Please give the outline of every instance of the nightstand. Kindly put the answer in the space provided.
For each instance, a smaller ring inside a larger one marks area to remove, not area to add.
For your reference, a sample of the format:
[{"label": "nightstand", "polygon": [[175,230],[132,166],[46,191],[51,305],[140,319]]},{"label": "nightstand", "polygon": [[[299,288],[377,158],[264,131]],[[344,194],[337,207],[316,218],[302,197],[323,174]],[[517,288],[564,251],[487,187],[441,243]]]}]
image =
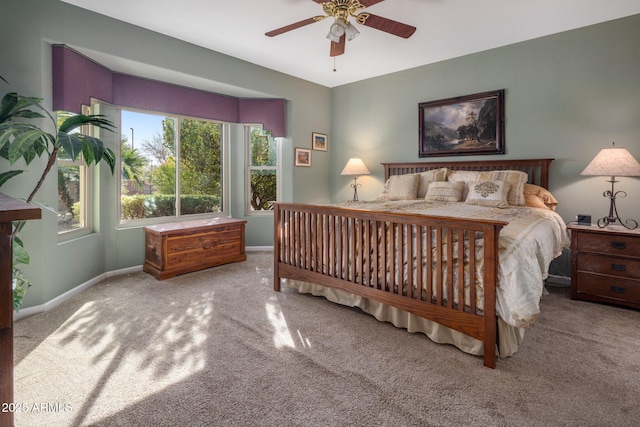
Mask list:
[{"label": "nightstand", "polygon": [[571,232],[571,260],[572,266],[571,299],[606,303],[640,309],[640,229],[628,230],[620,226],[609,226],[602,228],[595,226],[589,226],[570,224],[568,227]]}]

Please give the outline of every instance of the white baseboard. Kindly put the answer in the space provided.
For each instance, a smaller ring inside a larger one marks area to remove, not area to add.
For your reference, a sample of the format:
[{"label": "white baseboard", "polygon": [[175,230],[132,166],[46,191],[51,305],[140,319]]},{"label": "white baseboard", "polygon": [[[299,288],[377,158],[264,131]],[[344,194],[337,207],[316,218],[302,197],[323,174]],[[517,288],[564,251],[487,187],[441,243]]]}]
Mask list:
[{"label": "white baseboard", "polygon": [[24,308],[17,312],[14,311],[13,319],[16,321],[30,316],[48,311],[67,301],[88,288],[110,277],[142,271],[142,265],[106,272],[101,274],[81,284],[66,292],[43,304],[35,306]]},{"label": "white baseboard", "polygon": [[246,247],[245,250],[246,252],[255,251],[273,251],[274,247],[272,246],[249,246],[251,247]]}]

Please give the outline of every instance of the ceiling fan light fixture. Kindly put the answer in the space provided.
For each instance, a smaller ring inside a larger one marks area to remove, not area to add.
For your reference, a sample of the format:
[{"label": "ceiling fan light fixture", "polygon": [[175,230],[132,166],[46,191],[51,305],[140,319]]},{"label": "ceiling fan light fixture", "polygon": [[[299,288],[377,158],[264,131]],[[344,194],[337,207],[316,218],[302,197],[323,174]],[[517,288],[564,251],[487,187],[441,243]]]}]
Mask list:
[{"label": "ceiling fan light fixture", "polygon": [[328,39],[335,43],[338,43],[340,39],[340,37],[333,35],[330,30],[326,37]]},{"label": "ceiling fan light fixture", "polygon": [[349,22],[344,28],[347,40],[350,41],[356,38],[360,33],[355,26],[354,26]]},{"label": "ceiling fan light fixture", "polygon": [[338,43],[340,39],[345,33],[345,26],[343,22],[339,19],[336,19],[334,23],[331,26],[328,33],[327,38],[334,42]]}]

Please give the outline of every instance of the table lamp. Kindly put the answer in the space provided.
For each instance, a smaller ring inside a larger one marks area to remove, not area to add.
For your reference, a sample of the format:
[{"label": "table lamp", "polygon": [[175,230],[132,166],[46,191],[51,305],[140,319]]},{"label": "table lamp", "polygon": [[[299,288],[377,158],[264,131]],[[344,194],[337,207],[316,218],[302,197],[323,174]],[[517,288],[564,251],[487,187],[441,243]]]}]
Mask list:
[{"label": "table lamp", "polygon": [[360,158],[352,157],[347,163],[341,173],[341,175],[347,175],[354,176],[354,183],[350,185],[354,188],[353,202],[358,201],[358,197],[357,188],[361,186],[357,182],[358,176],[365,175],[369,175],[370,172],[366,166]]},{"label": "table lamp", "polygon": [[640,164],[630,153],[626,148],[616,147],[614,142],[611,148],[602,149],[583,171],[581,175],[611,176],[611,190],[604,191],[603,196],[610,199],[610,208],[608,216],[598,219],[597,223],[600,228],[603,228],[610,224],[618,222],[624,227],[628,229],[635,229],[638,225],[637,221],[631,219],[623,220],[619,217],[616,206],[616,197],[624,198],[628,194],[623,191],[615,191],[614,186],[616,182],[615,176],[640,176]]}]

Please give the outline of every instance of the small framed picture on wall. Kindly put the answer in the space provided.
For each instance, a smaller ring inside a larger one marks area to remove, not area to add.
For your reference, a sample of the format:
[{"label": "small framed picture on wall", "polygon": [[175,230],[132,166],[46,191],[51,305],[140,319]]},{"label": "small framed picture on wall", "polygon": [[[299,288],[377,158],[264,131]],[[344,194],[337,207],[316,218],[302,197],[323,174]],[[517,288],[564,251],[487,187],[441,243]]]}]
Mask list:
[{"label": "small framed picture on wall", "polygon": [[295,148],[295,166],[299,166],[310,167],[311,165],[311,149]]},{"label": "small framed picture on wall", "polygon": [[327,135],[319,133],[313,132],[312,135],[312,147],[314,150],[327,151],[328,145],[328,139]]}]

